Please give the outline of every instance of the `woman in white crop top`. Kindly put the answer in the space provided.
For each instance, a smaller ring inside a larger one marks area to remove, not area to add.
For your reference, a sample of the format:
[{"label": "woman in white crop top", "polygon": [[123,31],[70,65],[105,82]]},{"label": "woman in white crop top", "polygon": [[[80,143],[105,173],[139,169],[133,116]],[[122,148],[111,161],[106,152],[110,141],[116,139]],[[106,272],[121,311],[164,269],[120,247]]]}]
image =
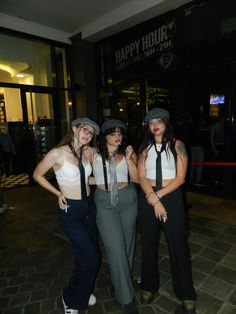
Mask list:
[{"label": "woman in white crop top", "polygon": [[[137,182],[137,165],[136,167],[137,158],[131,146],[125,146],[124,140],[126,128],[125,124],[119,120],[112,119],[105,122],[101,127],[101,133],[98,143],[98,150],[94,156],[93,167],[93,173],[95,178],[96,188],[94,197],[97,207],[97,225],[106,250],[108,260],[111,274],[111,278],[117,299],[125,310],[125,313],[139,313],[134,299],[134,290],[131,275],[131,269],[134,255],[135,235],[137,211],[137,194],[134,186],[130,181]],[[117,183],[113,187],[113,182]],[[112,163],[114,157],[114,165]]]},{"label": "woman in white crop top", "polygon": [[[87,118],[79,118],[71,122],[71,132],[64,137],[57,147],[50,150],[36,168],[33,175],[35,180],[44,188],[54,194],[58,199],[58,210],[59,220],[65,233],[72,245],[75,256],[75,271],[74,276],[63,294],[62,301],[65,313],[72,313],[77,314],[81,310],[87,309],[88,305],[92,305],[96,303],[96,297],[92,294],[96,277],[100,264],[100,256],[96,244],[96,206],[93,198],[90,194],[88,179],[92,171],[91,166],[93,151],[89,144],[98,134],[100,130],[97,124],[93,121]],[[53,185],[44,177],[50,168],[53,168],[57,179],[58,187]]]},{"label": "woman in white crop top", "polygon": [[169,112],[161,108],[155,108],[146,114],[144,122],[146,123],[146,137],[140,147],[140,151],[138,163],[138,170],[139,182],[142,190],[139,196],[139,219],[141,232],[142,254],[141,289],[141,303],[146,304],[151,303],[159,287],[159,277],[157,255],[158,257],[158,242],[160,229],[162,228],[165,234],[170,254],[173,288],[176,295],[182,302],[184,313],[194,314],[196,310],[196,293],[193,286],[187,238],[187,224],[183,201],[182,192],[180,188],[185,180],[188,159],[185,146],[180,140],[175,140],[172,126],[169,121]]}]

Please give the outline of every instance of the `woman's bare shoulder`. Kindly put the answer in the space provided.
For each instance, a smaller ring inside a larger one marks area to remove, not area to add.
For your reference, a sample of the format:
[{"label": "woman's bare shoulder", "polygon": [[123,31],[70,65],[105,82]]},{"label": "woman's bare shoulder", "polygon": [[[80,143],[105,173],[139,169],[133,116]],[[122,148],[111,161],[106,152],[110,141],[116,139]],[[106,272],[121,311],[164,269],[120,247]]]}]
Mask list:
[{"label": "woman's bare shoulder", "polygon": [[175,145],[175,147],[177,154],[184,156],[187,156],[187,152],[185,144],[180,140],[176,140]]},{"label": "woman's bare shoulder", "polygon": [[62,157],[63,157],[64,151],[68,151],[66,150],[66,146],[60,146],[62,147],[57,147],[53,148],[48,152],[46,156],[51,159],[52,159],[56,162],[59,162]]}]

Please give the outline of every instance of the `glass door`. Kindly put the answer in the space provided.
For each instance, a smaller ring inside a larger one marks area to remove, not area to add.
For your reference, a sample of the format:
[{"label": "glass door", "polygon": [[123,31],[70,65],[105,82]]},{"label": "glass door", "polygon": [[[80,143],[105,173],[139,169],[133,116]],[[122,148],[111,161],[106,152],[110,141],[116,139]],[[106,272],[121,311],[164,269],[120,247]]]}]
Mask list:
[{"label": "glass door", "polygon": [[25,143],[23,113],[21,103],[21,94],[19,88],[12,88],[4,86],[0,86],[0,144],[2,152],[2,157],[0,162],[1,180],[1,187],[12,187],[16,185],[28,184],[27,165],[24,152],[24,147]]},{"label": "glass door", "polygon": [[55,145],[56,141],[54,111],[53,102],[53,94],[40,92],[36,92],[31,90],[22,90],[21,93],[22,106],[24,118],[25,132],[24,137],[24,145],[25,149],[24,152],[27,165],[27,171],[29,178],[29,183],[34,185],[34,181],[32,175],[35,168],[38,163],[53,146]]},{"label": "glass door", "polygon": [[55,130],[53,103],[53,98],[51,94],[37,93],[29,91],[25,93],[27,112],[28,125],[29,131],[32,135],[34,144],[35,152],[35,160],[37,164],[44,156],[56,143]]},{"label": "glass door", "polygon": [[[44,93],[32,91],[24,88],[17,88],[2,86],[0,89],[0,147],[4,146],[4,153],[0,162],[0,169],[1,183],[3,187],[12,187],[18,185],[22,185],[34,182],[32,176],[33,171],[36,165],[50,149],[54,146],[56,142],[54,109],[53,104],[53,93]],[[9,143],[9,147],[5,147],[5,142]],[[57,119],[62,123],[63,119],[61,120]],[[7,136],[9,140],[6,141]]]},{"label": "glass door", "polygon": [[70,130],[70,122],[72,118],[72,107],[70,95],[68,91],[62,91],[54,92],[53,89],[40,87],[26,86],[15,87],[2,83],[0,86],[0,133],[6,133],[11,137],[14,148],[9,155],[9,163],[5,167],[1,167],[2,163],[0,161],[0,177],[3,177],[2,184],[5,187],[11,187],[16,185],[15,182],[8,184],[12,176],[16,176],[20,186],[22,183],[18,176],[22,176],[24,184],[34,183],[32,176],[35,166],[44,156],[61,138],[65,134]]}]

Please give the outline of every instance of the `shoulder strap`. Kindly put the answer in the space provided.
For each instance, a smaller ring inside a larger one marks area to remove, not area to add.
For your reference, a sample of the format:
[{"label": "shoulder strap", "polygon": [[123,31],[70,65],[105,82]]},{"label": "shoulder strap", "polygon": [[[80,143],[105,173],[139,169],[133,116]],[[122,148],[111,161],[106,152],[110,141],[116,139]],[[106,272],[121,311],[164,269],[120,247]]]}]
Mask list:
[{"label": "shoulder strap", "polygon": [[130,186],[131,181],[129,171],[128,172],[128,183]]},{"label": "shoulder strap", "polygon": [[108,194],[108,186],[107,171],[106,162],[104,156],[102,156],[103,170],[104,175],[104,179],[105,189]]},{"label": "shoulder strap", "polygon": [[[131,182],[131,178],[130,177],[128,165],[127,166],[127,176],[128,184],[130,185]],[[125,156],[124,157],[125,159]],[[127,165],[127,162],[126,163]]]}]

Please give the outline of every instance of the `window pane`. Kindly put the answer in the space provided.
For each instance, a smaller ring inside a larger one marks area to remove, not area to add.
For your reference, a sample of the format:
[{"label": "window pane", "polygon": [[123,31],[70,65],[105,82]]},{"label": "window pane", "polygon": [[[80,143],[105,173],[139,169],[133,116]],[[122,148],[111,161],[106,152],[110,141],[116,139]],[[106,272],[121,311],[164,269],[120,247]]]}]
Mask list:
[{"label": "window pane", "polygon": [[19,38],[11,37],[0,33],[0,82],[15,83],[29,85],[53,86],[52,74],[51,59],[50,50],[50,46],[46,44],[39,41],[32,41]]}]

